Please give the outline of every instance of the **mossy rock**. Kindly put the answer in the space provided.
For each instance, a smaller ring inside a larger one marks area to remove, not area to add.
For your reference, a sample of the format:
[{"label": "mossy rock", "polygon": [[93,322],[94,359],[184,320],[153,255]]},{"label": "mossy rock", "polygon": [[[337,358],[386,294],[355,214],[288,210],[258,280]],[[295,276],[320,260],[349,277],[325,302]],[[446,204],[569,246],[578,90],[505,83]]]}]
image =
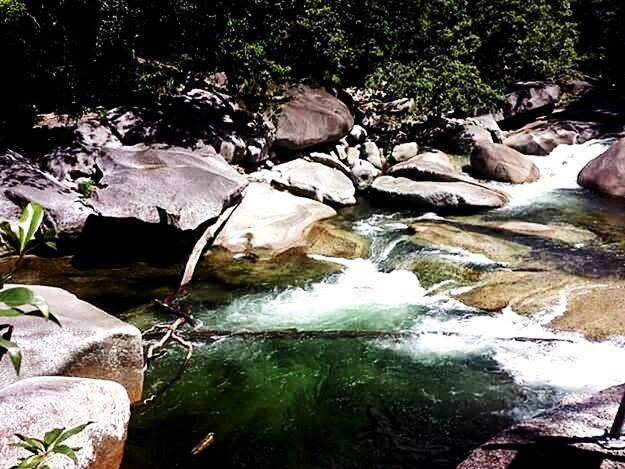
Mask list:
[{"label": "mossy rock", "polygon": [[497,236],[496,233],[490,234],[480,231],[481,227],[475,227],[476,231],[472,230],[470,226],[463,226],[443,221],[421,221],[410,226],[413,233],[411,240],[417,244],[433,247],[442,248],[449,247],[462,249],[469,252],[482,255],[496,262],[508,264],[512,264],[517,262],[531,251],[531,247],[511,241],[502,236]]},{"label": "mossy rock", "polygon": [[367,258],[369,250],[369,244],[367,240],[360,236],[340,228],[338,228],[327,223],[316,223],[311,226],[306,236],[306,253],[313,254],[350,259],[359,258]]},{"label": "mossy rock", "polygon": [[236,257],[227,250],[220,248],[212,248],[204,257],[202,264],[202,271],[210,277],[225,285],[238,286],[279,286],[303,284],[308,281],[321,278],[326,275],[340,271],[342,267],[335,263],[316,260],[311,258],[301,249],[292,249],[269,258],[265,258],[254,255]]},{"label": "mossy rock", "polygon": [[411,269],[417,276],[421,285],[425,288],[429,288],[447,280],[454,280],[454,287],[471,284],[479,281],[483,273],[469,265],[456,264],[439,259],[422,257],[418,259],[412,264]]}]

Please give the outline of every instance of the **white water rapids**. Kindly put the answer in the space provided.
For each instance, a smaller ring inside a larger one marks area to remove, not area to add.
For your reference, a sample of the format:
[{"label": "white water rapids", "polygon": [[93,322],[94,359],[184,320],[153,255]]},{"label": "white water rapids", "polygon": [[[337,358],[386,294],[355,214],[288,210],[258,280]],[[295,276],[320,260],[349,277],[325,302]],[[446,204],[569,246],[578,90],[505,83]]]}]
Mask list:
[{"label": "white water rapids", "polygon": [[[555,332],[545,327],[549,322],[566,311],[567,291],[562,291],[559,306],[530,318],[520,316],[509,308],[502,313],[493,316],[471,309],[448,297],[434,294],[421,286],[416,275],[406,270],[385,271],[380,266],[400,241],[406,227],[399,215],[383,215],[377,214],[354,224],[355,231],[371,240],[372,251],[371,258],[354,260],[330,259],[345,266],[341,273],[303,288],[291,288],[278,292],[248,294],[237,298],[231,304],[219,308],[220,326],[229,329],[270,330],[288,328],[307,330],[345,329],[407,331],[415,334],[404,340],[377,340],[379,347],[423,361],[444,356],[484,356],[493,360],[520,385],[550,386],[563,391],[594,391],[625,381],[625,340],[615,339],[603,342],[589,341],[579,334]],[[591,142],[583,145],[558,147],[550,157],[533,157],[543,175],[540,181],[522,186],[498,185],[512,195],[512,206],[520,206],[561,188],[577,188],[576,177],[581,168],[605,149],[606,143]],[[490,260],[461,250],[453,253],[455,259],[477,264],[487,264]],[[533,341],[520,341],[515,338],[540,339]]]}]

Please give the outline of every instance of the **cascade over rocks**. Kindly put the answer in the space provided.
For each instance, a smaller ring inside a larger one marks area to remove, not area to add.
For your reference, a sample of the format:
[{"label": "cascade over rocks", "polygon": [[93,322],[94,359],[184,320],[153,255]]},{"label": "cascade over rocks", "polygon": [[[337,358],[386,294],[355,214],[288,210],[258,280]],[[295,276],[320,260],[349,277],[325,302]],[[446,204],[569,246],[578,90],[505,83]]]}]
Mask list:
[{"label": "cascade over rocks", "polygon": [[514,149],[501,144],[490,143],[482,141],[476,147],[471,156],[471,166],[476,175],[489,179],[517,184],[533,182],[540,178],[540,172],[533,162]]},{"label": "cascade over rocks", "polygon": [[338,141],[352,130],[354,123],[354,118],[346,105],[323,88],[314,88],[308,85],[298,85],[289,91],[290,99],[281,106],[274,144],[274,146],[290,150],[300,150],[314,146]]},{"label": "cascade over rocks", "polygon": [[625,197],[625,138],[622,138],[610,146],[604,153],[587,164],[578,175],[578,184],[583,187],[597,191],[606,194],[619,197]]},{"label": "cascade over rocks", "polygon": [[19,458],[29,455],[27,451],[10,445],[17,442],[15,432],[30,437],[43,438],[45,433],[55,428],[71,428],[91,422],[84,430],[66,441],[67,446],[81,448],[76,453],[78,461],[75,466],[71,460],[61,457],[55,458],[50,466],[59,469],[118,469],[122,462],[130,413],[130,403],[123,387],[114,382],[101,380],[60,377],[37,377],[22,380],[0,390],[0,460],[5,468],[18,463]]},{"label": "cascade over rocks", "polygon": [[0,389],[14,382],[37,376],[53,376],[58,375],[75,377],[104,379],[117,382],[124,387],[131,401],[135,402],[141,399],[143,383],[143,360],[142,339],[140,331],[136,328],[79,299],[67,291],[55,287],[35,286],[30,285],[27,287],[45,299],[54,315],[60,320],[61,327],[37,317],[26,316],[14,318],[3,318],[2,322],[15,326],[12,339],[20,345],[23,357],[20,375],[17,376],[9,360],[0,360]]},{"label": "cascade over rocks", "polygon": [[418,209],[468,211],[498,208],[506,204],[509,199],[502,193],[488,188],[482,185],[463,182],[443,182],[415,181],[402,177],[382,176],[375,180],[370,189],[371,194],[374,199],[383,202],[389,202]]}]

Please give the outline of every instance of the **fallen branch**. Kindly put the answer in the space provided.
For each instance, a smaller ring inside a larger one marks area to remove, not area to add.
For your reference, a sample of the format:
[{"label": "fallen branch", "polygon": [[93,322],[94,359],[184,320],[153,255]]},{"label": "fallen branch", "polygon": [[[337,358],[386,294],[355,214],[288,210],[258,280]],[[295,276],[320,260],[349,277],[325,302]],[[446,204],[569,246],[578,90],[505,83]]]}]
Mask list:
[{"label": "fallen branch", "polygon": [[[281,330],[247,331],[205,330],[186,331],[181,333],[185,338],[194,339],[221,337],[255,339],[291,339],[324,338],[332,339],[343,338],[366,338],[373,339],[378,338],[401,339],[413,338],[424,335],[459,336],[465,337],[470,339],[479,338],[479,336],[473,336],[455,332],[443,331],[420,331],[416,332],[406,331],[365,331],[343,330],[308,331],[293,329],[285,329]],[[539,343],[562,342],[573,343],[574,341],[569,339],[553,338],[518,337],[492,337],[491,340],[507,340],[523,342],[534,342]]]}]

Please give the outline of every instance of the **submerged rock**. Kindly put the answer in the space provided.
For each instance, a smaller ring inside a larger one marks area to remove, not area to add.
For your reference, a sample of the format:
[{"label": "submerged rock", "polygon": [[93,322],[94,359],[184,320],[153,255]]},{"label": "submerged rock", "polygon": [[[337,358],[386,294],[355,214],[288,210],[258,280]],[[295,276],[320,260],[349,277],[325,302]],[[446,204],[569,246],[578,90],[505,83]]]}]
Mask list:
[{"label": "submerged rock", "polygon": [[142,339],[140,331],[134,327],[77,298],[73,295],[59,288],[40,286],[27,286],[33,291],[45,299],[54,315],[59,319],[62,327],[36,317],[3,318],[2,322],[15,326],[12,339],[20,345],[23,357],[20,375],[16,375],[14,370],[8,360],[1,360],[0,365],[0,388],[29,377],[59,375],[76,377],[105,379],[120,383],[126,390],[131,401],[135,402],[141,399],[143,380],[143,362]]},{"label": "submerged rock", "polygon": [[506,204],[508,199],[503,193],[490,189],[483,185],[460,182],[437,182],[415,181],[402,177],[383,176],[375,180],[370,190],[373,197],[382,202],[392,203],[417,209],[442,210],[477,210],[497,208]]},{"label": "submerged rock", "polygon": [[[30,456],[27,451],[10,445],[18,441],[14,433],[42,439],[47,432],[56,428],[68,429],[91,422],[82,432],[68,439],[65,444],[74,448],[81,448],[76,453],[78,461],[76,465],[69,459],[58,457],[50,460],[49,466],[58,469],[116,469],[120,467],[123,458],[127,429],[130,417],[130,403],[123,387],[116,383],[102,380],[56,377],[39,377],[26,379],[0,389],[0,460],[6,468],[18,463],[18,458]],[[52,356],[57,351],[50,351]]]},{"label": "submerged rock", "polygon": [[220,246],[234,253],[244,253],[270,257],[292,248],[305,246],[307,231],[313,223],[325,218],[336,216],[335,210],[319,202],[305,198],[295,196],[287,192],[282,192],[260,183],[251,183],[245,191],[243,200],[223,229],[215,240],[215,246]]},{"label": "submerged rock", "polygon": [[473,171],[479,176],[489,179],[517,184],[533,182],[540,178],[540,171],[531,161],[520,153],[513,149],[504,145],[485,142],[481,141],[476,146],[471,156],[471,166]]},{"label": "submerged rock", "polygon": [[281,107],[274,145],[283,148],[291,150],[300,150],[317,145],[336,142],[347,134],[354,127],[354,118],[345,104],[322,88],[315,88],[305,85],[301,85],[290,89],[290,100]]},{"label": "submerged rock", "polygon": [[312,254],[349,259],[360,258],[364,258],[368,257],[369,247],[367,240],[358,235],[333,226],[327,223],[315,223],[308,231],[306,238],[307,243],[306,252]]},{"label": "submerged rock", "polygon": [[351,180],[343,173],[319,163],[299,159],[276,166],[271,170],[274,176],[274,183],[288,190],[296,195],[300,195],[333,205],[351,205],[356,203],[355,194],[355,188]]},{"label": "submerged rock", "polygon": [[602,154],[587,164],[578,175],[578,184],[585,188],[592,189],[605,194],[620,197],[625,197],[625,138],[622,138],[613,144]]}]

